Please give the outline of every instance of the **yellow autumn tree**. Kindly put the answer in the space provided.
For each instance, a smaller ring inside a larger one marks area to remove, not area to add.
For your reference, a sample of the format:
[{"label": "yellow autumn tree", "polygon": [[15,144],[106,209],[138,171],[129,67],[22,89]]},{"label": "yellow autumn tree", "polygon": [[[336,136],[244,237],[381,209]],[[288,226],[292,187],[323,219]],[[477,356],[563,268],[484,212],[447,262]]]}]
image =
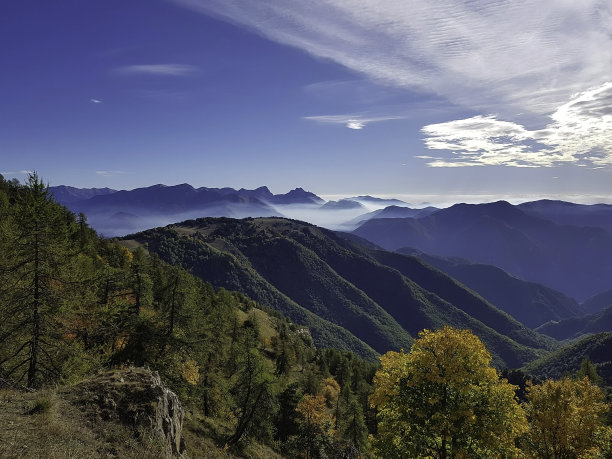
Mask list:
[{"label": "yellow autumn tree", "polygon": [[547,380],[542,384],[529,387],[527,411],[530,427],[523,449],[535,456],[547,458],[606,457],[610,452],[611,428],[604,425],[604,417],[610,408],[605,402],[602,390],[585,377],[577,380],[566,378],[558,381]]},{"label": "yellow autumn tree", "polygon": [[296,411],[298,415],[299,435],[297,443],[298,448],[302,456],[306,459],[310,459],[320,457],[325,457],[325,450],[328,449],[331,443],[333,432],[332,427],[333,423],[333,419],[326,409],[326,398],[322,395],[304,395],[296,407]]},{"label": "yellow autumn tree", "polygon": [[370,398],[370,403],[378,409],[378,434],[373,442],[379,457],[431,457],[435,458],[511,456],[516,455],[515,439],[527,431],[526,417],[515,396],[515,387],[499,377],[498,372],[491,365],[491,356],[481,341],[470,331],[446,327],[436,331],[423,330],[409,352],[389,352],[381,357],[381,366],[374,378],[375,389]]}]

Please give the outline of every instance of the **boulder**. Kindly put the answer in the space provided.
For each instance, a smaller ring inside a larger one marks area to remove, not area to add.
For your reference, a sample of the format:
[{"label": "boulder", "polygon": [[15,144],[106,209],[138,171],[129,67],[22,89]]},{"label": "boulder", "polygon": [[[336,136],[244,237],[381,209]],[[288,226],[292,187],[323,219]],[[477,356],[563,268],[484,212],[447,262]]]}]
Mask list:
[{"label": "boulder", "polygon": [[74,402],[94,420],[99,419],[112,422],[119,422],[133,428],[137,435],[142,434],[142,429],[149,430],[162,442],[167,457],[180,457],[184,449],[182,437],[182,427],[184,411],[177,395],[163,385],[158,373],[145,368],[131,368],[127,369],[102,372],[92,378],[78,384],[70,390]]}]

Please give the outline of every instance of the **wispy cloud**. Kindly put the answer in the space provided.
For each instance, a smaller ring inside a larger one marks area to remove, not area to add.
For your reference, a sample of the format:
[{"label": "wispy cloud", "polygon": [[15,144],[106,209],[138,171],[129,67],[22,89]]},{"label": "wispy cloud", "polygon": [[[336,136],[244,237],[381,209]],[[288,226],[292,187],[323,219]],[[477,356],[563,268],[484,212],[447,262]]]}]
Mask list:
[{"label": "wispy cloud", "polygon": [[18,171],[6,171],[0,172],[1,175],[5,176],[9,176],[26,175],[33,173],[33,170],[20,170]]},{"label": "wispy cloud", "polygon": [[606,82],[612,72],[612,3],[608,0],[548,0],[544,8],[541,0],[502,1],[475,0],[411,0],[408,5],[405,0],[334,0],[305,2],[298,0],[245,2],[238,0],[173,0],[183,6],[236,23],[256,31],[270,39],[304,50],[315,56],[327,58],[381,83],[444,96],[447,100],[487,113],[515,113],[523,110],[547,115],[572,94]]},{"label": "wispy cloud", "polygon": [[115,73],[119,75],[148,75],[171,76],[187,76],[195,73],[199,70],[196,66],[185,64],[148,64],[144,65],[129,65],[116,68]]},{"label": "wispy cloud", "polygon": [[428,165],[434,167],[453,167],[495,165],[522,167],[547,167],[568,164],[597,168],[612,166],[612,82],[600,86],[575,95],[569,101],[557,108],[550,117],[551,121],[544,129],[530,130],[517,123],[500,120],[494,115],[480,116],[425,126],[422,131],[425,136],[425,144],[428,149],[451,151],[450,155],[433,156],[423,155],[418,157],[428,161]]},{"label": "wispy cloud", "polygon": [[126,173],[125,171],[117,170],[99,170],[94,172],[99,176],[108,177],[112,177],[125,174]]},{"label": "wispy cloud", "polygon": [[93,98],[90,98],[89,101],[95,104],[99,104],[102,103],[102,100]]},{"label": "wispy cloud", "polygon": [[[178,4],[252,30],[272,40],[304,50],[314,56],[329,59],[380,85],[403,89],[415,94],[433,96],[481,115],[423,127],[426,147],[432,150],[448,150],[453,153],[421,156],[432,167],[457,167],[481,165],[502,165],[520,167],[538,167],[568,164],[595,168],[612,166],[611,91],[609,80],[612,73],[612,3],[608,0],[548,0],[543,7],[542,0],[437,0],[352,0],[297,0],[244,2],[240,0],[173,0]],[[364,117],[335,115],[305,118],[318,122],[340,124],[352,129],[361,129],[371,121]],[[537,126],[548,123],[544,129],[533,129]],[[315,91],[328,89],[314,86]]]},{"label": "wispy cloud", "polygon": [[309,116],[302,118],[307,120],[314,121],[318,123],[329,124],[339,124],[354,130],[362,130],[367,124],[393,120],[404,119],[407,117],[402,115],[378,116],[348,115],[329,115]]}]

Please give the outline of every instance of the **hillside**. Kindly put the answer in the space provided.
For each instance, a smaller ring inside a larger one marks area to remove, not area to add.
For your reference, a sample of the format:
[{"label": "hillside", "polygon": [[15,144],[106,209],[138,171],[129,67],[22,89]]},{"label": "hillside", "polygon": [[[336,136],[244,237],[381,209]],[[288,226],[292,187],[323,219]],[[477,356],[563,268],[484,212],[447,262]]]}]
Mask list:
[{"label": "hillside", "polygon": [[[517,366],[534,358],[555,346],[554,342],[531,331],[436,270],[421,265],[419,282],[429,281],[429,288],[435,291],[435,284],[441,279],[454,284],[452,303],[405,275],[401,271],[378,260],[374,253],[331,232],[306,223],[278,218],[262,218],[241,220],[204,218],[136,234],[125,238],[125,243],[140,244],[169,263],[178,264],[215,285],[244,292],[259,302],[279,310],[296,322],[309,326],[317,345],[328,346],[333,338],[335,345],[356,350],[354,342],[365,342],[378,352],[408,347],[413,337],[424,328],[436,328],[444,324],[471,329],[480,336],[495,356],[498,365]],[[350,340],[348,335],[330,335],[321,325],[331,323],[341,326],[360,341]],[[315,314],[326,322],[317,321],[305,311]]]},{"label": "hillside", "polygon": [[610,289],[597,294],[589,298],[582,303],[581,306],[585,314],[593,314],[599,312],[607,307],[612,305],[612,289]]},{"label": "hillside", "polygon": [[535,330],[541,333],[550,336],[558,340],[572,339],[577,338],[583,335],[603,332],[612,331],[612,305],[603,310],[591,315],[580,317],[568,318],[563,320],[547,322]]},{"label": "hillside", "polygon": [[606,204],[593,204],[589,205],[553,200],[540,200],[519,204],[517,207],[528,214],[549,220],[562,225],[574,225],[596,227],[612,231],[612,205]]},{"label": "hillside", "polygon": [[545,285],[580,301],[610,288],[612,281],[612,234],[605,229],[583,226],[577,218],[573,226],[560,224],[526,213],[519,208],[503,201],[485,204],[458,204],[422,218],[393,218],[368,220],[353,232],[388,250],[410,247],[429,254],[447,257],[461,257],[474,262],[496,266],[520,278]]},{"label": "hillside", "polygon": [[423,208],[414,208],[406,207],[395,204],[393,205],[388,205],[387,207],[363,214],[351,220],[347,225],[351,224],[357,226],[363,224],[366,220],[385,218],[421,218],[430,215],[439,210],[437,208],[430,206]]},{"label": "hillside", "polygon": [[599,375],[604,379],[605,385],[612,386],[612,332],[605,332],[585,337],[549,355],[528,364],[524,368],[526,372],[540,378],[552,378],[556,379],[560,378],[565,374],[571,374],[577,371],[580,367],[581,362],[587,357],[595,364]]},{"label": "hillside", "polygon": [[432,256],[409,248],[402,248],[397,252],[415,256],[449,275],[476,292],[488,301],[509,314],[530,328],[535,328],[549,321],[556,321],[566,318],[582,315],[582,308],[576,301],[560,292],[539,284],[522,280],[495,266],[473,263],[463,259]]}]

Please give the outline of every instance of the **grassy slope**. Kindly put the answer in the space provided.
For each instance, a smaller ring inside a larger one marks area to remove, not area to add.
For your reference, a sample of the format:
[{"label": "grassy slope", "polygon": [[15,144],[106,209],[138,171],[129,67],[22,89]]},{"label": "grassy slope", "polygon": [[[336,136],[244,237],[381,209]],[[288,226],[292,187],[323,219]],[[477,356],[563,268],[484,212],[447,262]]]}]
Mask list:
[{"label": "grassy slope", "polygon": [[[113,423],[102,421],[92,424],[82,410],[70,402],[69,398],[56,389],[32,393],[0,388],[0,458],[82,458],[86,457],[97,458],[117,457],[151,459],[163,457],[161,446],[152,438],[136,439],[131,428]],[[40,407],[37,413],[32,412],[34,407]]]}]

